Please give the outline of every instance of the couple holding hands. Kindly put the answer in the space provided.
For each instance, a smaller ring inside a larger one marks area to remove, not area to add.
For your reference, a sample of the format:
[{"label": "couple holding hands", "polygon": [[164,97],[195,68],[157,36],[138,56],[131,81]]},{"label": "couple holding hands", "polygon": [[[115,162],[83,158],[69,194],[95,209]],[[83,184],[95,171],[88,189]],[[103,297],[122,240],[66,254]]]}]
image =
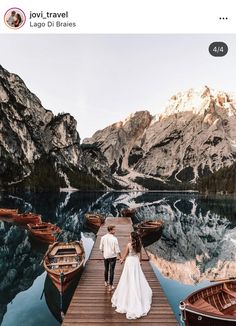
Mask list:
[{"label": "couple holding hands", "polygon": [[151,307],[152,295],[152,291],[146,279],[141,267],[141,243],[138,234],[135,232],[131,232],[130,237],[130,242],[127,244],[123,258],[121,255],[117,238],[115,236],[116,228],[112,225],[107,226],[108,233],[101,238],[100,249],[103,253],[105,270],[104,274],[105,280],[105,286],[107,286],[109,292],[114,291],[113,281],[114,277],[114,273],[117,257],[118,256],[121,263],[125,262],[123,270],[118,284],[111,299],[112,306],[116,307],[116,311],[120,313],[125,313],[127,319],[135,319],[147,315]]}]

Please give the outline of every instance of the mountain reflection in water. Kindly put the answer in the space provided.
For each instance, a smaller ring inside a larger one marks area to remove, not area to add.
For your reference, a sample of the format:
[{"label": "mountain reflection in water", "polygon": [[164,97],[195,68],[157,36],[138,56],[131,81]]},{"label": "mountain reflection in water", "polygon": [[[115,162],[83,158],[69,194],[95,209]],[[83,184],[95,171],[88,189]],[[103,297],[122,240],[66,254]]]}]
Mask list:
[{"label": "mountain reflection in water", "polygon": [[[178,286],[178,292],[181,299],[189,292],[193,291],[193,285],[206,279],[225,278],[235,275],[236,265],[236,200],[228,198],[205,198],[193,193],[154,193],[131,192],[125,193],[109,192],[105,193],[93,192],[77,192],[63,193],[33,193],[9,194],[5,193],[0,195],[0,207],[19,208],[20,212],[32,211],[42,215],[44,221],[49,221],[58,225],[62,230],[59,241],[83,240],[87,259],[92,248],[95,237],[85,225],[84,214],[89,211],[102,213],[106,216],[119,216],[121,210],[128,207],[136,209],[134,222],[151,219],[162,219],[165,223],[163,234],[160,240],[148,247],[152,260],[153,266],[157,268],[157,274],[160,278],[163,288],[169,286]],[[10,326],[9,320],[18,320],[18,314],[7,305],[15,304],[18,294],[30,296],[34,294],[33,290],[36,279],[42,294],[44,287],[44,277],[39,277],[44,271],[41,262],[46,248],[34,243],[29,239],[27,230],[5,222],[0,221],[0,321],[4,325]],[[44,325],[52,325],[52,317],[49,316],[44,294],[39,305],[34,305],[34,324],[38,321],[37,316],[45,314]],[[57,303],[53,302],[56,296],[49,296],[47,286],[47,302],[54,315],[58,315]],[[21,318],[32,310],[33,306],[29,302],[27,306],[21,304],[22,314]],[[177,314],[178,300],[169,298],[173,308]],[[171,285],[166,285],[168,279],[173,281]],[[37,295],[39,301],[41,295]],[[58,325],[56,319],[54,324]]]},{"label": "mountain reflection in water", "polygon": [[165,227],[161,239],[148,247],[153,262],[164,276],[181,282],[185,284],[193,284],[201,282],[207,279],[211,280],[215,279],[232,277],[235,276],[236,264],[236,256],[235,252],[236,246],[236,229],[225,216],[223,217],[211,210],[207,210],[201,207],[201,202],[196,198],[184,198],[173,201],[164,201],[154,206],[144,207],[139,214],[141,218],[162,218],[165,222]]}]

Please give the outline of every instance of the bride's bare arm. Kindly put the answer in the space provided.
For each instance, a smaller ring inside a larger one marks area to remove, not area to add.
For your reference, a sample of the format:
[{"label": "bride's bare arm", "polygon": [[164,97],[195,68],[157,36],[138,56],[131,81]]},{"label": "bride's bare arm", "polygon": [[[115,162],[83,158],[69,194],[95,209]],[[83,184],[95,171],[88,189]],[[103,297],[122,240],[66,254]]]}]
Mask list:
[{"label": "bride's bare arm", "polygon": [[140,251],[139,256],[140,264],[142,261],[142,251]]},{"label": "bride's bare arm", "polygon": [[129,251],[129,249],[128,244],[127,244],[124,254],[124,255],[121,259],[121,263],[123,263],[123,262],[127,256]]}]

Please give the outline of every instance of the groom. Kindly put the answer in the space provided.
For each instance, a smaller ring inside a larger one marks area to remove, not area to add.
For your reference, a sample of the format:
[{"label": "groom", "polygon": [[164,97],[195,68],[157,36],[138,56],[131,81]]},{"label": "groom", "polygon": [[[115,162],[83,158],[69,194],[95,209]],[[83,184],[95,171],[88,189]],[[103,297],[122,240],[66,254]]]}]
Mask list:
[{"label": "groom", "polygon": [[[105,235],[101,237],[100,245],[100,249],[103,253],[104,259],[105,273],[104,271],[105,282],[105,286],[109,286],[109,291],[111,292],[114,288],[113,284],[114,274],[115,264],[116,266],[117,254],[121,262],[121,256],[118,241],[117,239],[114,235],[116,231],[115,226],[111,225],[110,224],[107,228],[108,233]],[[110,274],[109,277],[109,284],[108,281],[108,274]]]}]

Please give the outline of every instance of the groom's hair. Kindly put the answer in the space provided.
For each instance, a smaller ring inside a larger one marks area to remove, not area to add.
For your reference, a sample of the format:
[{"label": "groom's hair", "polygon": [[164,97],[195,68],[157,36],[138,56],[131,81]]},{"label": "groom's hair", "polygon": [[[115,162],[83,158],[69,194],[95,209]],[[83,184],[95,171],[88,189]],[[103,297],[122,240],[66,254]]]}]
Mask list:
[{"label": "groom's hair", "polygon": [[114,225],[109,225],[107,228],[108,232],[112,231],[115,227]]}]

